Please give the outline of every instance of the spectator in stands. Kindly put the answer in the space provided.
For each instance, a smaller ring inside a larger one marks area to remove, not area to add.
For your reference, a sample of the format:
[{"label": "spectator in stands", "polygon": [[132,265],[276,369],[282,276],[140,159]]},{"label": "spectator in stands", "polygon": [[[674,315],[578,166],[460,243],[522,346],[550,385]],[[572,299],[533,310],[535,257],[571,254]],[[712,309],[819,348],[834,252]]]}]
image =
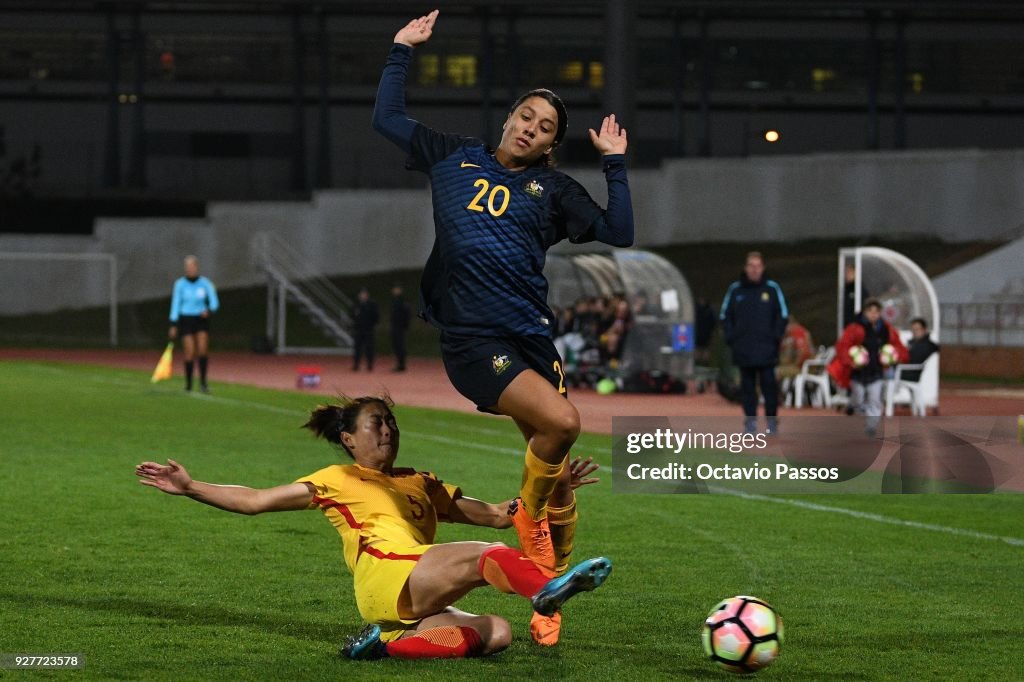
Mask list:
[{"label": "spectator in stands", "polygon": [[[914,364],[922,364],[934,353],[939,352],[939,345],[930,339],[930,334],[927,321],[919,317],[911,321],[912,338],[908,347],[909,363]],[[919,381],[921,370],[909,370],[902,372],[902,379],[906,381]]]},{"label": "spectator in stands", "polygon": [[570,331],[583,335],[590,325],[591,315],[588,300],[584,297],[580,297],[575,303],[573,311],[573,325]]},{"label": "spectator in stands", "polygon": [[[562,360],[563,368],[567,376],[574,374],[580,361],[579,354],[585,349],[585,342],[580,331],[580,315],[588,315],[586,311],[587,306],[585,299],[579,299],[573,308],[568,307],[559,313],[555,312],[559,319],[556,326],[556,333],[553,343]],[[584,311],[580,314],[576,312],[580,310]]]},{"label": "spectator in stands", "polygon": [[592,327],[590,337],[594,346],[599,346],[599,340],[605,329],[610,325],[612,317],[607,300],[603,297],[595,296],[591,300]]},{"label": "spectator in stands", "polygon": [[[846,327],[836,346],[836,356],[828,368],[829,373],[840,387],[849,388],[851,392],[850,406],[857,412],[866,415],[865,431],[871,438],[875,436],[883,408],[882,396],[886,367],[880,360],[879,352],[884,345],[891,344],[896,350],[899,362],[906,362],[910,357],[895,328],[882,319],[882,304],[878,299],[872,298],[866,301],[857,320]],[[859,346],[866,350],[866,361],[858,365],[852,356],[850,350]]]},{"label": "spectator in stands", "polygon": [[613,320],[602,336],[602,359],[607,364],[616,364],[621,358],[625,339],[632,326],[632,316],[630,304],[622,297],[618,297],[616,301]]},{"label": "spectator in stands", "polygon": [[372,372],[375,356],[375,328],[379,320],[378,308],[376,302],[372,301],[368,290],[364,287],[358,292],[357,303],[353,315],[353,328],[354,346],[353,371],[358,371],[364,354],[366,358],[367,370]]},{"label": "spectator in stands", "polygon": [[199,263],[195,255],[188,255],[184,260],[184,276],[176,280],[173,288],[170,315],[169,339],[173,341],[180,335],[184,357],[185,377],[186,381],[185,390],[191,392],[193,384],[194,361],[198,356],[200,375],[200,389],[204,394],[209,392],[207,381],[208,364],[209,318],[219,307],[219,301],[215,287],[209,279],[199,275]]},{"label": "spectator in stands", "polygon": [[659,311],[657,307],[651,304],[645,290],[639,290],[634,294],[632,304],[632,313],[634,317],[649,315],[657,315]]},{"label": "spectator in stands", "polygon": [[814,347],[810,332],[797,320],[796,316],[791,314],[788,320],[785,334],[780,345],[778,375],[780,380],[790,379],[799,374],[805,361],[814,357]]},{"label": "spectator in stands", "polygon": [[556,328],[557,326],[556,338],[574,331],[575,315],[575,310],[571,307],[567,307],[556,312],[557,319]]},{"label": "spectator in stands", "polygon": [[698,365],[706,366],[710,364],[710,344],[716,324],[716,316],[714,308],[710,305],[706,298],[700,297],[696,303],[694,336],[695,334],[695,360]]},{"label": "spectator in stands", "polygon": [[406,337],[411,317],[410,305],[403,299],[403,287],[396,283],[392,288],[392,292],[390,328],[391,345],[396,364],[392,371],[397,372],[406,372]]},{"label": "spectator in stands", "polygon": [[721,307],[720,318],[727,343],[732,350],[734,364],[739,368],[741,377],[741,394],[747,432],[755,432],[758,401],[757,385],[758,381],[764,399],[768,433],[776,433],[777,427],[778,386],[775,371],[779,356],[779,346],[784,334],[789,313],[785,298],[780,285],[766,275],[764,258],[760,252],[754,251],[747,254],[743,273],[728,289]]}]

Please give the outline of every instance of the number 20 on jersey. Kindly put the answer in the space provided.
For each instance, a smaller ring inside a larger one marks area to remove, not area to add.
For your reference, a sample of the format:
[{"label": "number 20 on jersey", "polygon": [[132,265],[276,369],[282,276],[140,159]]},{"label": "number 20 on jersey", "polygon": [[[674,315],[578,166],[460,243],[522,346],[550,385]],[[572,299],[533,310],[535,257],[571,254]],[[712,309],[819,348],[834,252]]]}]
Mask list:
[{"label": "number 20 on jersey", "polygon": [[[492,188],[489,182],[483,178],[479,178],[474,183],[474,187],[478,187],[479,191],[466,208],[471,211],[482,212],[486,210],[492,216],[499,217],[507,210],[510,199],[510,191],[505,185],[496,185]],[[486,195],[486,207],[481,203]]]}]

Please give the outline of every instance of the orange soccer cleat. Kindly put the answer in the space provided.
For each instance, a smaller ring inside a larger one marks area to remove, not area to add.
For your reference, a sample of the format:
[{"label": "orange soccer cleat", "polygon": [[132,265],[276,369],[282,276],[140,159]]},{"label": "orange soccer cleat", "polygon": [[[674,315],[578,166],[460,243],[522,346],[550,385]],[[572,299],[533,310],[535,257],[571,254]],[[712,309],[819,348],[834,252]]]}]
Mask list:
[{"label": "orange soccer cleat", "polygon": [[548,647],[556,645],[559,639],[561,624],[561,612],[556,612],[550,616],[544,616],[538,613],[534,612],[530,625],[530,632],[534,642],[539,645]]},{"label": "orange soccer cleat", "polygon": [[556,561],[547,519],[535,520],[528,514],[520,498],[516,498],[508,509],[517,533],[523,554],[535,563],[545,576],[553,578],[556,574],[555,569]]}]

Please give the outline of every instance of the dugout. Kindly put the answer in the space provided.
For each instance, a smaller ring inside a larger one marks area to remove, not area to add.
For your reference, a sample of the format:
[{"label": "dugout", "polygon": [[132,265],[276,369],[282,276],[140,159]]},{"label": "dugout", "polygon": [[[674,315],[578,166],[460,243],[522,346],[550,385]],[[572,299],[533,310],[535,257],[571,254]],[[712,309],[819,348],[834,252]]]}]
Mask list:
[{"label": "dugout", "polygon": [[578,254],[548,254],[544,272],[549,282],[549,303],[559,309],[571,308],[580,297],[609,299],[616,294],[623,294],[631,309],[631,323],[623,341],[617,370],[621,376],[658,370],[675,378],[684,380],[694,375],[694,333],[695,305],[691,290],[683,274],[667,260],[652,252],[632,249]]},{"label": "dugout", "polygon": [[842,334],[845,275],[848,266],[852,266],[855,272],[854,285],[854,309],[859,311],[867,298],[877,298],[882,302],[884,319],[901,331],[909,330],[911,320],[917,317],[924,318],[929,324],[932,339],[938,343],[940,326],[940,310],[937,295],[930,280],[920,267],[906,256],[890,249],[879,247],[840,248],[838,268],[838,292],[837,337]]},{"label": "dugout", "polygon": [[[901,253],[882,247],[855,247],[839,249],[838,275],[837,338],[841,335],[843,328],[847,268],[852,267],[855,274],[853,284],[854,310],[859,311],[867,298],[877,298],[881,301],[883,318],[897,329],[905,343],[909,342],[911,319],[922,317],[929,325],[931,339],[938,344],[941,325],[939,300],[930,279],[916,263]],[[920,376],[919,388],[922,392],[923,407],[938,408],[939,357],[937,353]]]}]

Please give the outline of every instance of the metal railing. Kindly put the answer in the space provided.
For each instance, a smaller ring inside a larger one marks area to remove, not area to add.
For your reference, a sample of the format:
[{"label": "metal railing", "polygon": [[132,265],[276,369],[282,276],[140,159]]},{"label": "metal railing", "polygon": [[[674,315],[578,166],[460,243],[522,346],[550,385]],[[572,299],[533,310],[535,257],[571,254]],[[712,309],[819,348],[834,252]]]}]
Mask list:
[{"label": "metal railing", "polygon": [[942,343],[960,345],[1003,346],[1024,346],[1024,301],[988,301],[986,302],[948,303],[941,304],[941,330],[940,339]]},{"label": "metal railing", "polygon": [[[353,341],[350,331],[352,324],[350,312],[353,304],[329,279],[309,266],[288,243],[268,231],[254,235],[250,245],[252,261],[266,273],[268,282],[267,317],[267,338],[276,338],[275,348],[278,353],[295,352],[351,352]],[[286,304],[288,300],[294,302],[308,319],[336,344],[336,348],[303,348],[286,345]]]}]

